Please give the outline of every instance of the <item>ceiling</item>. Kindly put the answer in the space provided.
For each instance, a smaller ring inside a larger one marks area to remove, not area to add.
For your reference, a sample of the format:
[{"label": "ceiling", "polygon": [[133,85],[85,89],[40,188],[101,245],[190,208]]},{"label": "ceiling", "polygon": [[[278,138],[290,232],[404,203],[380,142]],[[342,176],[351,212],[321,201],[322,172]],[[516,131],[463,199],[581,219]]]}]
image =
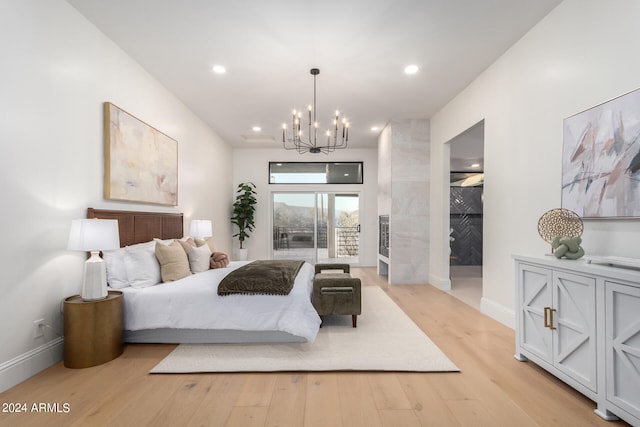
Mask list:
[{"label": "ceiling", "polygon": [[[315,66],[321,70],[316,84],[319,127],[330,124],[330,116],[336,109],[344,111],[350,123],[349,147],[374,148],[380,131],[390,119],[429,118],[458,93],[556,6],[562,0],[322,0],[317,2],[280,0],[66,0],[125,51],[234,147],[282,147],[282,123],[290,120],[292,109],[303,109],[313,101],[313,78],[308,71]],[[410,64],[418,65],[419,71],[413,75],[403,74],[403,68]],[[211,71],[214,65],[226,66],[226,73],[220,75]],[[261,131],[252,131],[253,126],[261,126]]]}]

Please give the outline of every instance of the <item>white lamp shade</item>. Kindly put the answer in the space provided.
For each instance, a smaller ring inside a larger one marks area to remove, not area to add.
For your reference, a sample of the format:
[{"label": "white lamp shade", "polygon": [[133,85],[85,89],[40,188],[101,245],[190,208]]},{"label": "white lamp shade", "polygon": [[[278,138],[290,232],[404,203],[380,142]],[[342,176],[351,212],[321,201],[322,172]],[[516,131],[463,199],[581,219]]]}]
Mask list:
[{"label": "white lamp shade", "polygon": [[192,237],[199,238],[212,237],[212,220],[192,220],[190,227],[190,234]]},{"label": "white lamp shade", "polygon": [[72,221],[67,248],[70,250],[89,251],[94,251],[118,249],[120,247],[118,221],[116,220],[94,219],[76,219]]}]

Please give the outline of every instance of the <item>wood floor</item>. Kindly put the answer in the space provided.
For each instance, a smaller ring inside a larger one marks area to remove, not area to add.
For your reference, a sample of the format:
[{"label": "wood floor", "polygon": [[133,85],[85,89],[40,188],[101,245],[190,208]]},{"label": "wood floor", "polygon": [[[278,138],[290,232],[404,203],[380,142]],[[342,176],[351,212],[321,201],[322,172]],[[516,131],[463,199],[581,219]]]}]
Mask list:
[{"label": "wood floor", "polygon": [[449,357],[461,369],[460,373],[263,373],[150,375],[146,373],[176,346],[170,345],[127,345],[124,354],[115,360],[96,367],[76,370],[64,368],[61,362],[0,395],[0,403],[26,403],[30,411],[32,403],[59,404],[59,413],[0,413],[0,426],[254,426],[519,426],[622,426],[624,422],[605,422],[594,414],[595,404],[531,363],[518,362],[514,358],[514,334],[512,330],[487,317],[448,294],[429,286],[388,286],[376,273],[374,268],[352,269],[365,285],[382,287]]}]

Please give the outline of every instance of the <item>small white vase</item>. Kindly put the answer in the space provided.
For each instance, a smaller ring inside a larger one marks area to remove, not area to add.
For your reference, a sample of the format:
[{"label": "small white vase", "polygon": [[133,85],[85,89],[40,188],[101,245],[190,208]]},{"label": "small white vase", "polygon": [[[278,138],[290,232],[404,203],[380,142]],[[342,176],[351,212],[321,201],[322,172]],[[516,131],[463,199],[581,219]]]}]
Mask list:
[{"label": "small white vase", "polygon": [[238,249],[237,256],[238,254],[238,260],[240,261],[244,261],[248,260],[248,249],[246,248],[241,248],[243,249]]}]

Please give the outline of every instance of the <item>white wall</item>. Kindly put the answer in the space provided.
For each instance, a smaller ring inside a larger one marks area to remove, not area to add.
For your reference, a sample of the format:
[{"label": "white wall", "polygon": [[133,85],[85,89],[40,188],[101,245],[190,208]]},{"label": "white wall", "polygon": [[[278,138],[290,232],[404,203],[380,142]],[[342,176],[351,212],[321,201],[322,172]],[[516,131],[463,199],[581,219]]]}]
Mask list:
[{"label": "white wall", "polygon": [[[71,219],[85,217],[87,207],[176,212],[184,212],[187,232],[191,218],[214,219],[214,233],[222,250],[231,249],[230,226],[215,227],[216,224],[227,224],[228,206],[217,201],[222,197],[229,198],[229,190],[232,186],[232,152],[230,147],[134,61],[63,0],[4,0],[0,8],[0,49],[3,65],[0,69],[0,197],[2,203],[2,235],[5,243],[0,250],[2,278],[0,287],[0,392],[57,359],[61,348],[54,332],[47,331],[45,338],[32,339],[32,322],[41,317],[61,333],[63,324],[59,306],[64,297],[79,293],[84,255],[65,250]],[[110,101],[177,140],[179,145],[179,206],[173,207],[112,202],[103,200],[103,120],[102,103]],[[54,352],[46,346],[54,342]]]},{"label": "white wall", "polygon": [[[512,254],[541,255],[550,250],[537,234],[537,220],[546,211],[560,206],[562,123],[564,118],[629,91],[640,87],[640,57],[637,52],[640,35],[640,3],[636,0],[618,0],[614,2],[599,0],[565,0],[524,37],[432,118],[432,192],[434,199],[432,215],[431,283],[445,283],[448,276],[448,263],[445,254],[448,225],[448,141],[480,120],[485,119],[484,268],[482,311],[509,325],[513,325],[514,293],[514,278]],[[585,220],[584,247],[587,253],[603,253],[640,258],[637,242],[640,238],[639,220]]]},{"label": "white wall", "polygon": [[[377,261],[377,149],[353,149],[349,148],[326,155],[322,154],[298,154],[294,151],[287,151],[283,149],[233,149],[233,187],[230,194],[234,196],[237,185],[242,182],[252,182],[257,186],[256,226],[250,238],[246,240],[244,246],[248,248],[250,259],[268,258],[270,254],[271,229],[270,210],[271,193],[277,191],[320,191],[359,192],[361,199],[360,219],[361,223],[360,244],[360,266],[375,266]],[[289,185],[268,183],[268,164],[272,161],[363,161],[363,185]],[[229,218],[234,197],[231,197],[227,208]],[[238,246],[236,239],[233,245]],[[234,228],[233,233],[238,230]]]}]

